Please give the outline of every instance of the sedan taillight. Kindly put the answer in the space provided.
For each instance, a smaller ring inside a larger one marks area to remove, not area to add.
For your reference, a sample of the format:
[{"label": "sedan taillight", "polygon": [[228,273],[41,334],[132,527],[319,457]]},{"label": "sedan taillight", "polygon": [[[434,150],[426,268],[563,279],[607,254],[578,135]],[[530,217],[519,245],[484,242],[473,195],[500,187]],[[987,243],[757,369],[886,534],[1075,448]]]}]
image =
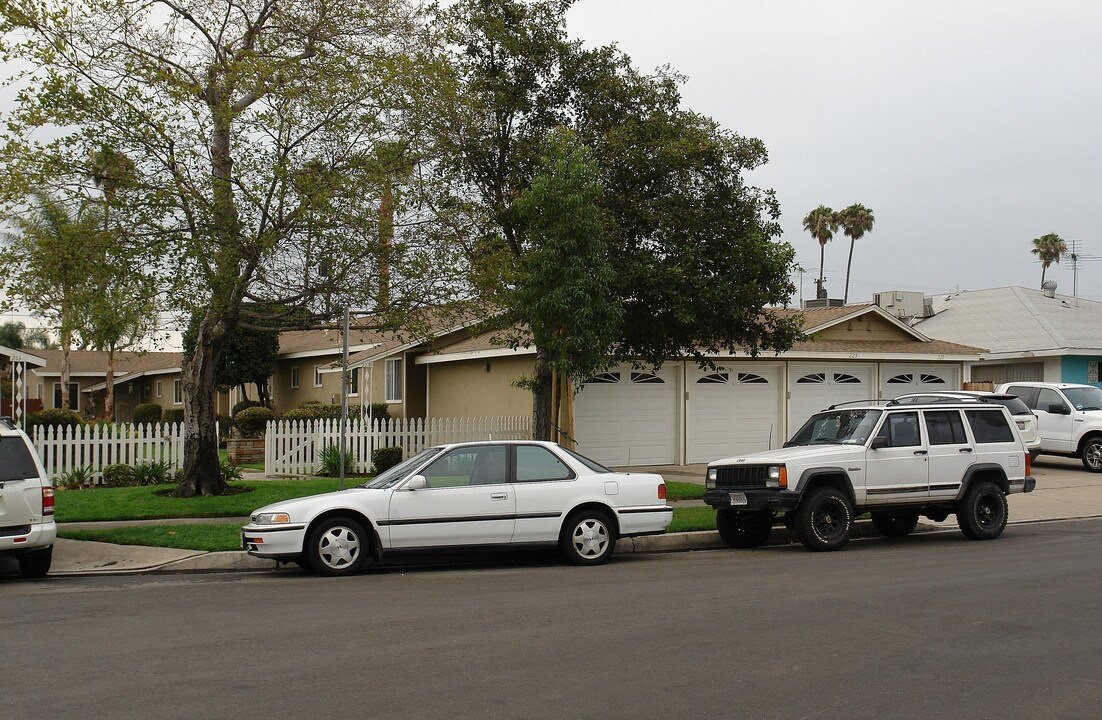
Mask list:
[{"label": "sedan taillight", "polygon": [[53,515],[55,510],[55,493],[53,487],[42,487],[42,512],[43,516]]},{"label": "sedan taillight", "polygon": [[665,483],[660,483],[658,487],[658,499],[665,500],[667,496],[667,492]]}]

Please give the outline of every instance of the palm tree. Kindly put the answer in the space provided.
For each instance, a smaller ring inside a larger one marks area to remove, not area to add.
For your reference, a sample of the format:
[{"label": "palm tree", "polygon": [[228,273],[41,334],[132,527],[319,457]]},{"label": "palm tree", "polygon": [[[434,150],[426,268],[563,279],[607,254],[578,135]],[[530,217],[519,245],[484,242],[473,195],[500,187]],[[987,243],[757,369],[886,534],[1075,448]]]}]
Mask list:
[{"label": "palm tree", "polygon": [[835,218],[835,222],[850,239],[849,255],[847,265],[844,298],[844,303],[848,303],[848,290],[854,245],[855,241],[871,230],[875,220],[872,210],[860,204],[853,204],[838,212]]},{"label": "palm tree", "polygon": [[827,206],[821,205],[809,212],[803,220],[803,227],[820,243],[820,273],[817,283],[817,298],[821,298],[826,296],[824,284],[825,245],[832,239],[834,232],[838,229],[834,211]]},{"label": "palm tree", "polygon": [[1065,241],[1055,233],[1049,233],[1033,240],[1033,248],[1031,252],[1038,256],[1042,264],[1042,271],[1041,286],[1043,290],[1047,268],[1054,262],[1058,263],[1062,255],[1066,254],[1067,248]]}]

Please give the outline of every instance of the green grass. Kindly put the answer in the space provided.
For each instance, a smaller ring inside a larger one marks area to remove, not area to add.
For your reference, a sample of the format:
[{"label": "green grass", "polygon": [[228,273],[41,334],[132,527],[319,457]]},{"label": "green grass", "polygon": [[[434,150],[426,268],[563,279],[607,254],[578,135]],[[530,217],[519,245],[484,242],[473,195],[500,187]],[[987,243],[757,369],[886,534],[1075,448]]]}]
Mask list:
[{"label": "green grass", "polygon": [[[231,483],[231,487],[252,488],[251,492],[212,497],[176,498],[159,494],[174,489],[172,485],[120,488],[105,488],[59,491],[56,496],[55,519],[59,522],[98,521],[192,517],[223,517],[246,516],[259,507],[282,500],[333,491],[339,488],[339,478],[310,478],[297,480],[244,481]],[[352,481],[346,480],[346,488],[360,483],[359,479]]]},{"label": "green grass", "polygon": [[671,481],[667,481],[667,499],[671,501],[679,500],[696,499],[702,498],[705,490],[705,486],[700,484]]},{"label": "green grass", "polygon": [[[85,540],[127,545],[137,545],[208,551],[223,551],[240,550],[240,526],[233,524],[188,524],[180,525],[142,526],[96,530],[59,530],[59,536],[66,539]],[[673,522],[667,532],[679,532],[715,530],[715,511],[707,507],[691,507],[687,508],[675,508]]]},{"label": "green grass", "polygon": [[[239,467],[250,469],[264,471],[264,462],[258,463],[244,463],[239,465]],[[221,448],[218,451],[220,460],[228,463],[228,458],[227,449]]]},{"label": "green grass", "polygon": [[135,545],[208,551],[240,550],[240,526],[233,524],[187,524],[181,525],[143,526],[98,530],[60,530],[58,536],[67,539],[86,540],[127,545]]}]

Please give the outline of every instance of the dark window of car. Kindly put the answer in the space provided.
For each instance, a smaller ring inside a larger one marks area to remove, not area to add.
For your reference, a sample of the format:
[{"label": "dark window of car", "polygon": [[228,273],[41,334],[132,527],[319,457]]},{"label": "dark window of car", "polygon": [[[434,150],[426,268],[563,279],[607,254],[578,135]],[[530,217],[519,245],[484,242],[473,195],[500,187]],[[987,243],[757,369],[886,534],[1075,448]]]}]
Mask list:
[{"label": "dark window of car", "polygon": [[569,479],[574,475],[569,467],[546,448],[533,445],[517,445],[516,450],[516,478],[517,482],[564,480]]},{"label": "dark window of car", "polygon": [[500,445],[472,446],[457,448],[447,453],[424,469],[421,473],[426,479],[428,488],[454,487],[458,486],[503,484],[507,482],[507,447]]},{"label": "dark window of car", "polygon": [[38,477],[38,470],[33,457],[25,442],[18,436],[0,437],[0,481],[23,480]]},{"label": "dark window of car", "polygon": [[1007,388],[1007,392],[1017,396],[1025,403],[1027,407],[1034,410],[1038,408],[1037,401],[1039,388],[1024,386],[1011,386]]},{"label": "dark window of car", "polygon": [[1045,412],[1051,412],[1064,413],[1068,412],[1068,408],[1062,396],[1054,390],[1047,388],[1041,388],[1037,398],[1037,404],[1036,409]]},{"label": "dark window of car", "polygon": [[1032,415],[1032,413],[1027,405],[1019,398],[1013,395],[994,395],[992,396],[986,396],[990,402],[1002,405],[1008,409],[1012,415]]},{"label": "dark window of car", "polygon": [[967,444],[967,438],[959,411],[949,410],[947,411],[928,411],[924,413],[929,441],[931,445]]},{"label": "dark window of car", "polygon": [[611,473],[611,470],[588,458],[570,450],[562,447],[562,450],[581,463],[590,470],[597,473]]},{"label": "dark window of car", "polygon": [[1102,389],[1095,387],[1070,387],[1064,389],[1064,393],[1068,399],[1076,409],[1081,411],[1098,410],[1102,410]]},{"label": "dark window of car", "polygon": [[916,446],[920,444],[918,425],[918,412],[903,412],[890,414],[882,425],[877,437],[887,439],[889,447],[905,447]]},{"label": "dark window of car", "polygon": [[977,443],[991,443],[1012,442],[1015,438],[1015,434],[1001,411],[989,410],[966,410],[965,414],[972,429],[972,433]]}]

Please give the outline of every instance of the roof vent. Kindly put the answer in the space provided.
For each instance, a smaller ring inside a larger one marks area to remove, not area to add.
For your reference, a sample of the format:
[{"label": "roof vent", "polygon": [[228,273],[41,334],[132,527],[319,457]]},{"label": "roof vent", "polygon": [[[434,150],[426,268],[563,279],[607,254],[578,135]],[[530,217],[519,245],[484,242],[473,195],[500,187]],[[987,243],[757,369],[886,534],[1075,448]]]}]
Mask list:
[{"label": "roof vent", "polygon": [[1050,298],[1054,298],[1056,293],[1057,283],[1052,280],[1046,280],[1042,285],[1042,289],[1045,297]]}]

